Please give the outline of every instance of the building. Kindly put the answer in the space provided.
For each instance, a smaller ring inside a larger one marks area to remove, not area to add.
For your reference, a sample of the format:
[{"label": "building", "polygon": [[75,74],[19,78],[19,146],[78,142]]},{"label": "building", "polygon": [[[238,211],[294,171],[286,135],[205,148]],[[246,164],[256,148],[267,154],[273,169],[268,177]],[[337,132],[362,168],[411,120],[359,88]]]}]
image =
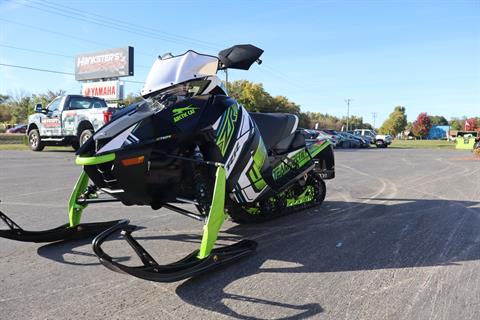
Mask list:
[{"label": "building", "polygon": [[449,125],[433,125],[430,129],[427,138],[430,139],[447,139],[449,135],[450,127]]}]

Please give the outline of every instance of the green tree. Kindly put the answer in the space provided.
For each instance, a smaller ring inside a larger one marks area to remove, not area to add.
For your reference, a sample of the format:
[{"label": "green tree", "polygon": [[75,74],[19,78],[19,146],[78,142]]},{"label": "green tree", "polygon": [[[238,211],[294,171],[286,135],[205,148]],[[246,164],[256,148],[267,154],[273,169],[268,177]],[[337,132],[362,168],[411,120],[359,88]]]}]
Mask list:
[{"label": "green tree", "polygon": [[464,126],[464,122],[462,120],[458,119],[452,119],[450,122],[451,129],[454,130],[463,130]]},{"label": "green tree", "polygon": [[434,125],[448,125],[448,121],[447,120],[444,116],[440,116],[436,115],[437,116],[430,116],[431,124]]},{"label": "green tree", "polygon": [[300,112],[299,116],[298,114],[299,120],[299,126],[303,128],[307,128],[307,129],[315,127],[312,124],[311,120],[308,116],[307,113]]},{"label": "green tree", "polygon": [[11,96],[7,95],[0,94],[0,104],[4,104],[6,102],[11,98],[9,97]]},{"label": "green tree", "polygon": [[406,128],[407,124],[407,118],[405,112],[405,107],[401,106],[395,106],[394,110],[384,122],[380,128],[379,131],[384,134],[389,134],[395,136],[400,133]]},{"label": "green tree", "polygon": [[132,104],[142,100],[143,99],[141,95],[140,94],[136,94],[130,93],[123,99],[122,104],[122,105],[127,106],[131,105]]},{"label": "green tree", "polygon": [[12,115],[11,122],[16,123],[26,123],[29,113],[33,109],[32,106],[33,105],[31,97],[23,94],[19,96],[18,95],[14,98],[12,98],[12,102],[10,104],[9,102],[11,117]]},{"label": "green tree", "polygon": [[[363,117],[355,116],[349,116],[348,122],[349,124],[349,129],[373,129],[372,125],[368,123],[364,123],[363,121]],[[343,123],[346,127],[346,117],[342,118],[342,125]]]},{"label": "green tree", "polygon": [[289,113],[298,115],[301,111],[300,106],[289,100],[286,97],[282,96],[275,96],[271,102],[273,108],[273,112]]},{"label": "green tree", "polygon": [[229,95],[237,100],[241,104],[249,111],[258,112],[275,112],[274,100],[271,95],[267,93],[264,89],[262,84],[258,84],[245,80],[237,80],[228,84],[228,89]]},{"label": "green tree", "polygon": [[[44,108],[57,97],[60,96],[65,95],[66,91],[61,89],[56,91],[49,90],[44,93],[34,94],[32,96],[32,103],[33,107],[37,104],[41,104]],[[32,107],[32,111],[30,113],[34,111]]]},{"label": "green tree", "polygon": [[8,104],[10,97],[7,95],[0,94],[0,122],[10,122],[10,121],[12,117],[10,108]]}]

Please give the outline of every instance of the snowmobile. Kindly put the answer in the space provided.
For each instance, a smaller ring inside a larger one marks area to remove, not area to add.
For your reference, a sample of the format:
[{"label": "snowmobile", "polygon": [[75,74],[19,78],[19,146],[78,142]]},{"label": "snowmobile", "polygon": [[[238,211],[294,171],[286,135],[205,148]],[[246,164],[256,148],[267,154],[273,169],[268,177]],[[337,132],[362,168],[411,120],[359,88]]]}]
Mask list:
[{"label": "snowmobile", "polygon": [[[112,270],[151,281],[168,282],[176,281],[200,274],[236,260],[254,252],[257,244],[249,239],[228,246],[213,248],[226,214],[239,223],[253,223],[271,219],[322,203],[326,194],[325,179],[335,178],[333,148],[327,140],[306,140],[296,115],[280,113],[251,113],[229,95],[223,83],[217,75],[218,71],[232,69],[248,70],[255,62],[261,63],[262,50],[252,45],[236,45],[219,52],[218,57],[190,51],[178,56],[166,54],[155,61],[147,77],[142,93],[144,100],[120,110],[113,117],[111,121],[97,131],[76,153],[76,163],[84,168],[74,188],[68,204],[69,222],[57,228],[44,231],[26,231],[0,211],[0,217],[10,229],[0,231],[0,237],[23,241],[46,242],[74,239],[96,235],[93,241],[93,250],[103,265]],[[117,201],[125,205],[147,205],[154,209],[165,208],[205,223],[200,248],[177,262],[165,265],[160,264],[131,236],[136,227],[124,220],[95,223],[80,223],[82,213],[88,204]],[[133,267],[121,264],[103,250],[102,245],[109,237],[120,232],[142,261],[143,265]],[[184,203],[195,205],[198,212],[189,211],[178,205]]]}]

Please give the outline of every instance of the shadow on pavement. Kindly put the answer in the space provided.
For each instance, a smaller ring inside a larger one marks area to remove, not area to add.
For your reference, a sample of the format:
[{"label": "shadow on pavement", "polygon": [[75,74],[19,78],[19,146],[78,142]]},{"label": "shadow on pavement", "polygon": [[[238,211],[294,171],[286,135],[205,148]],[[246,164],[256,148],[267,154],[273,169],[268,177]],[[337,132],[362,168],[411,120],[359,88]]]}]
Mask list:
[{"label": "shadow on pavement", "polygon": [[[460,265],[462,261],[480,259],[480,202],[406,199],[374,199],[376,203],[360,202],[344,202],[326,201],[321,209],[314,209],[260,225],[236,226],[226,231],[227,233],[259,241],[259,247],[255,255],[240,262],[213,273],[185,281],[177,287],[176,294],[189,304],[239,319],[255,319],[250,316],[239,314],[228,307],[224,301],[231,299],[249,302],[279,306],[280,302],[263,300],[226,292],[226,288],[239,279],[264,273],[290,273],[311,275],[317,273],[431,266],[452,265]],[[319,304],[289,305],[284,304],[283,307],[300,313],[281,319],[297,319],[310,317],[323,311]],[[282,283],[280,278],[275,284],[275,290],[286,293],[286,297],[298,294]],[[274,267],[268,267],[268,259],[277,261]],[[285,267],[278,266],[278,261],[285,262]],[[383,200],[388,202],[378,203]]]},{"label": "shadow on pavement", "polygon": [[[480,255],[480,202],[460,201],[404,199],[382,199],[376,198],[358,202],[325,201],[323,206],[261,224],[237,225],[223,232],[220,238],[222,242],[237,241],[244,238],[256,240],[259,245],[255,255],[212,272],[183,282],[176,289],[176,293],[182,300],[191,305],[238,319],[257,319],[233,310],[224,302],[234,300],[248,306],[263,305],[285,309],[285,315],[279,319],[299,319],[311,317],[324,311],[319,303],[291,304],[255,297],[273,288],[251,289],[252,294],[228,293],[226,288],[243,278],[257,276],[262,273],[275,274],[304,274],[306,283],[317,273],[452,265],[461,265],[461,261],[478,260]],[[70,264],[90,265],[64,260],[64,254],[95,256],[91,253],[80,252],[74,248],[90,243],[90,239],[50,244],[38,248],[38,254],[49,259]],[[197,234],[186,234],[147,236],[139,234],[136,240],[167,240],[183,242],[201,242]],[[278,281],[272,287],[290,297],[298,294],[278,277]],[[120,257],[118,261],[128,261],[129,257]],[[276,261],[273,265],[268,261]]]}]

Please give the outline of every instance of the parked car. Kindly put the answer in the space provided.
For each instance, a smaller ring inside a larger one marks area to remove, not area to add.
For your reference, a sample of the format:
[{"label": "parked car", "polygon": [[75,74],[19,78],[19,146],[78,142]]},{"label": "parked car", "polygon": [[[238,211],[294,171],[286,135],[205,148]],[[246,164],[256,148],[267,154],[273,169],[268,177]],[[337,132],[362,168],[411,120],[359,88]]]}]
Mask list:
[{"label": "parked car", "polygon": [[27,125],[25,124],[20,124],[6,130],[6,133],[26,133]]},{"label": "parked car", "polygon": [[354,134],[356,133],[352,130],[347,132],[351,134],[354,136],[362,139],[368,143],[369,145],[374,144],[374,140],[375,140],[372,136],[368,135],[366,135]]},{"label": "parked car", "polygon": [[342,137],[343,138],[342,147],[347,148],[360,148],[361,146],[361,142],[357,139],[356,138],[349,135],[348,133],[344,132],[338,132],[338,135]]},{"label": "parked car", "polygon": [[363,136],[368,136],[372,138],[372,144],[374,144],[379,148],[385,148],[392,143],[392,137],[389,135],[381,135],[376,133],[375,130],[369,129],[355,129],[354,131],[354,135]]},{"label": "parked car", "polygon": [[301,133],[305,138],[307,140],[315,140],[319,134],[317,131],[310,129],[305,129],[301,128]]},{"label": "parked car", "polygon": [[343,144],[344,139],[340,136],[338,134],[335,130],[327,129],[323,129],[319,130],[320,134],[329,140],[334,146],[335,147],[342,147],[342,142]]},{"label": "parked car", "polygon": [[104,100],[100,98],[77,95],[66,95],[55,98],[45,109],[39,103],[35,109],[35,114],[29,116],[27,132],[30,148],[34,151],[41,151],[45,146],[54,145],[70,145],[76,150],[92,136],[94,131],[98,129],[111,120],[114,109],[109,108]]},{"label": "parked car", "polygon": [[360,147],[364,148],[368,148],[370,145],[370,140],[364,139],[364,138],[360,136],[356,136],[348,132],[340,132],[340,134],[351,139],[353,139],[359,142],[360,146]]},{"label": "parked car", "polygon": [[337,142],[337,138],[332,136],[328,135],[322,131],[317,131],[318,134],[316,139],[318,140],[322,140],[326,139],[327,140],[331,143],[333,147],[336,147],[338,140]]}]

